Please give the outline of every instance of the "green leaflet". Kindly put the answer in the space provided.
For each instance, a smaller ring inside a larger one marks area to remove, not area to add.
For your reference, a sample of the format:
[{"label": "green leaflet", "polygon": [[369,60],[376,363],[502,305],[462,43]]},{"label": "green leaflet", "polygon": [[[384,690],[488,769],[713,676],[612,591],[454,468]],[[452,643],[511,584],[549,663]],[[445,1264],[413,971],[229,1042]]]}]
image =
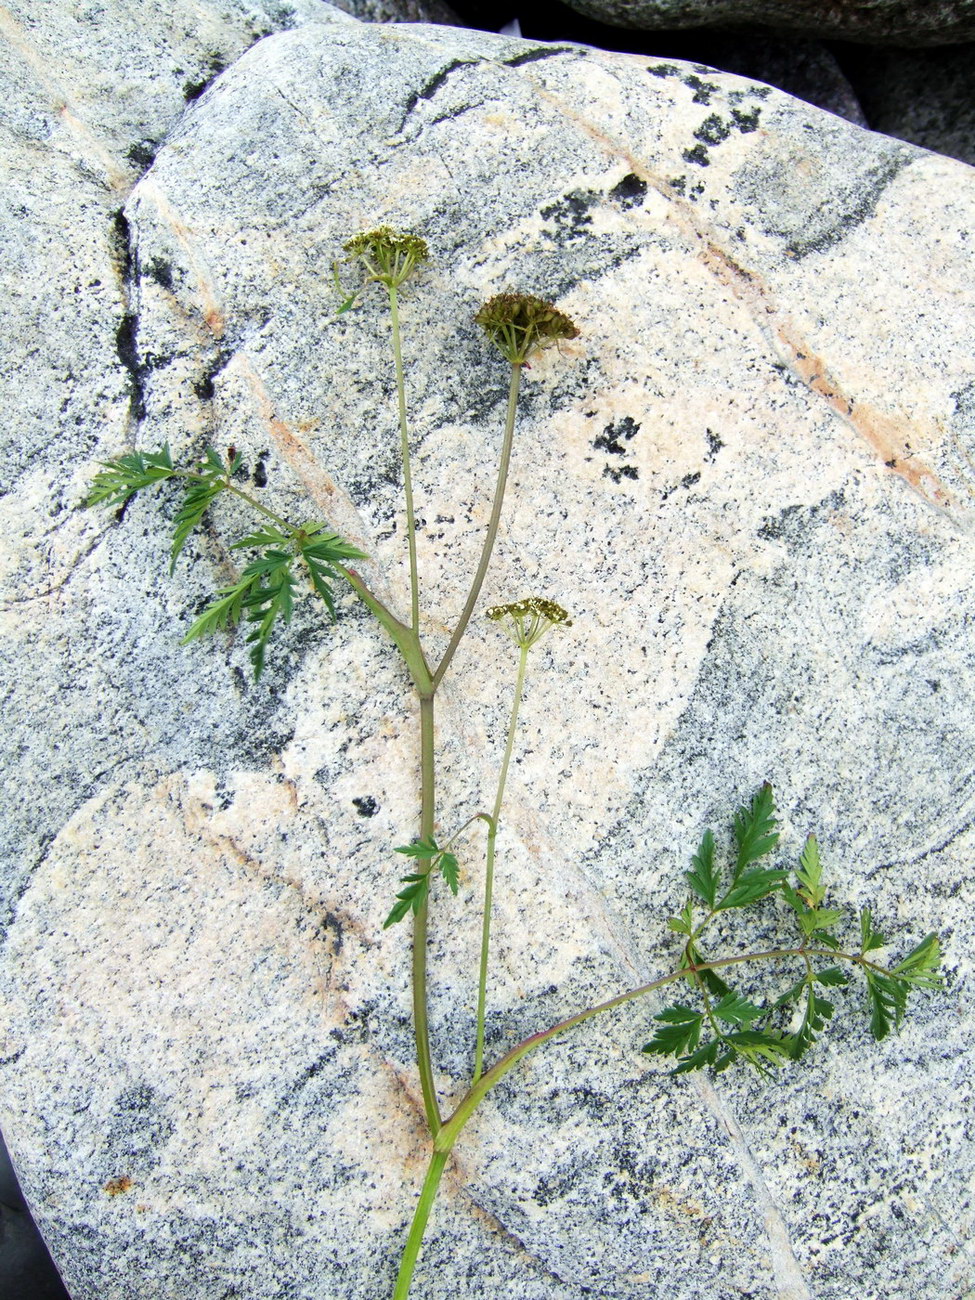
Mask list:
[{"label": "green leaflet", "polygon": [[408,887],[396,895],[397,900],[383,924],[384,930],[401,921],[411,911],[416,915],[429,894],[429,872],[423,872],[402,877],[402,881]]},{"label": "green leaflet", "polygon": [[699,1042],[704,1014],[682,1005],[673,1005],[654,1015],[654,1020],[661,1022],[654,1035],[653,1039],[642,1048],[643,1053],[650,1055],[669,1055],[680,1056],[685,1053],[693,1052]]},{"label": "green leaflet", "polygon": [[208,478],[197,482],[192,482],[187,489],[182,506],[174,519],[174,534],[170,557],[170,575],[174,572],[177,560],[191,532],[201,521],[206,511],[218,496],[226,490],[226,483],[223,478]]},{"label": "green leaflet", "polygon": [[164,481],[172,477],[175,473],[168,444],[164,445],[157,453],[130,453],[101,463],[102,467],[93,479],[89,492],[83,503],[87,507],[102,505],[108,508],[124,505],[133,494],[144,488]]},{"label": "green leaflet", "polygon": [[335,619],[335,607],[330,582],[343,576],[334,566],[338,563],[350,560],[362,560],[368,558],[365,554],[333,533],[327,532],[321,525],[307,524],[299,530],[297,545],[298,552],[307,567],[314,590],[323,600],[331,618]]},{"label": "green leaflet", "polygon": [[778,889],[787,878],[787,872],[783,870],[765,869],[749,870],[736,877],[736,881],[715,907],[716,911],[745,906],[767,896]]},{"label": "green leaflet", "polygon": [[943,982],[937,972],[940,962],[940,942],[936,933],[930,933],[900,962],[893,969],[893,974],[917,987],[928,988],[942,987]]},{"label": "green leaflet", "polygon": [[865,954],[870,951],[886,946],[886,939],[873,929],[870,908],[863,908],[860,918],[861,942],[861,953]]},{"label": "green leaflet", "polygon": [[807,838],[800,860],[800,865],[796,873],[799,888],[798,892],[804,903],[811,909],[818,909],[825,895],[825,889],[821,884],[822,872],[817,837],[811,833]]},{"label": "green leaflet", "polygon": [[866,969],[868,1004],[870,1015],[870,1030],[875,1039],[882,1040],[894,1029],[899,1028],[905,1011],[909,985],[903,981],[881,973]]},{"label": "green leaflet", "polygon": [[742,872],[755,861],[772,850],[778,842],[777,824],[774,814],[773,792],[770,784],[766,782],[752,800],[749,806],[738,811],[734,820],[734,836],[737,847],[737,856],[733,880],[737,881]]},{"label": "green leaflet", "polygon": [[797,1061],[814,1043],[833,1015],[835,1009],[832,1003],[815,992],[815,980],[811,978],[803,981],[806,997],[802,1020],[798,1030],[791,1037],[791,1045],[790,1056]]},{"label": "green leaflet", "polygon": [[763,1012],[759,1007],[734,992],[730,989],[713,1008],[714,1015],[727,1023],[742,1027],[747,1027],[762,1016]]},{"label": "green leaflet", "polygon": [[692,871],[685,873],[685,877],[692,891],[710,908],[714,907],[720,880],[720,873],[714,866],[715,844],[712,832],[709,828],[704,833],[699,849],[692,859]]}]

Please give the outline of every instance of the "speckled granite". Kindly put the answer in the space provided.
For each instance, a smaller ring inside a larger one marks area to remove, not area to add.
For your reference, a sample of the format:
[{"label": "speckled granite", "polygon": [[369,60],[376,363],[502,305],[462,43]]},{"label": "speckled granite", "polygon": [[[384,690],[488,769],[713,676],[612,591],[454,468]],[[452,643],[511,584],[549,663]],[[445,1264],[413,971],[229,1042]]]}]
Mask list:
[{"label": "speckled granite", "polygon": [[[442,646],[478,548],[505,402],[505,371],[476,338],[470,314],[491,291],[514,286],[556,298],[584,332],[526,375],[510,502],[484,603],[541,590],[572,610],[576,626],[540,652],[532,670],[500,868],[490,1035],[494,1048],[668,967],[675,947],[665,928],[691,848],[767,777],[775,782],[790,845],[817,827],[840,903],[872,903],[881,927],[945,934],[950,993],[923,1000],[901,1036],[876,1046],[852,1013],[802,1069],[769,1086],[742,1075],[675,1083],[639,1053],[655,1003],[575,1034],[535,1058],[485,1106],[460,1143],[417,1275],[417,1300],[774,1299],[955,1300],[973,1290],[972,943],[975,393],[971,251],[975,174],[964,166],[867,133],[752,82],[680,65],[442,29],[364,26],[326,10],[326,20],[267,38],[241,57],[177,122],[113,228],[106,201],[57,206],[74,159],[38,144],[36,209],[74,241],[41,243],[52,259],[20,272],[21,374],[4,519],[6,724],[18,757],[9,770],[10,911],[1,965],[0,1122],[75,1300],[372,1299],[386,1295],[425,1161],[409,1021],[407,932],[380,931],[401,869],[388,850],[414,831],[416,742],[403,676],[377,632],[349,600],[333,632],[300,611],[256,688],[239,638],[177,649],[182,629],[233,562],[223,543],[245,520],[228,509],[167,578],[165,506],[135,500],[121,522],[76,510],[96,458],[169,439],[177,452],[234,442],[273,504],[300,512],[298,489],[374,557],[369,574],[401,609],[406,598],[387,329],[375,302],[336,319],[328,265],[347,233],[387,218],[428,238],[436,260],[404,300],[427,635]],[[510,646],[478,620],[442,691],[440,825],[449,830],[490,796],[513,675]],[[432,931],[434,1052],[444,1096],[456,1095],[470,1067],[479,853],[469,844],[460,899],[439,906]],[[29,304],[46,292],[62,313],[58,330],[30,335]]]},{"label": "speckled granite", "polygon": [[938,45],[975,39],[975,3],[971,0],[761,0],[759,0],[566,0],[570,7],[601,22],[623,27],[662,29],[758,22],[820,38],[834,38],[908,46]]}]

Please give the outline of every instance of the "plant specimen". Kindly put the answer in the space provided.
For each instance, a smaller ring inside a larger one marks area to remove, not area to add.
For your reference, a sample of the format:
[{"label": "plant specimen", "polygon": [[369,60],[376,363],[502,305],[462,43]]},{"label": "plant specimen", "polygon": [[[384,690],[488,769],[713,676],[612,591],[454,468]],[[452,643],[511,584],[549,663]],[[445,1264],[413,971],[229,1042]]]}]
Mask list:
[{"label": "plant specimen", "polygon": [[[421,635],[421,597],[398,293],[429,258],[424,240],[381,227],[350,239],[333,271],[345,314],[369,285],[381,286],[388,304],[397,399],[410,583],[410,613],[402,619],[372,591],[354,563],[368,558],[320,521],[293,522],[273,511],[237,483],[241,457],[209,448],[188,467],[174,464],[168,445],[153,453],[134,451],[104,463],[94,479],[86,504],[122,508],[133,494],[167,482],[183,489],[169,558],[172,572],[190,534],[217,498],[229,493],[257,516],[256,525],[232,545],[253,554],[235,582],[223,588],[186,631],[184,642],[225,627],[243,626],[256,679],[260,678],[273,629],[291,619],[296,602],[306,591],[322,600],[329,619],[336,616],[336,584],[347,584],[375,617],[401,655],[418,702],[420,777],[418,822],[413,837],[394,851],[409,863],[384,925],[388,928],[411,917],[413,1021],[417,1067],[431,1146],[429,1165],[403,1251],[392,1297],[405,1300],[444,1168],[464,1127],[486,1095],[528,1054],[579,1024],[674,984],[685,998],[659,1010],[645,1054],[673,1058],[675,1075],[707,1067],[719,1072],[740,1061],[767,1075],[809,1050],[835,1013],[833,998],[858,971],[865,979],[871,1033],[880,1040],[902,1021],[910,991],[938,985],[939,941],[931,933],[895,965],[880,965],[874,955],[884,942],[864,909],[856,944],[845,948],[836,934],[845,916],[825,903],[822,867],[816,837],[808,837],[794,873],[766,864],[778,841],[772,791],[766,784],[734,818],[731,862],[720,866],[713,835],[707,830],[686,874],[690,895],[681,913],[666,922],[680,944],[672,970],[657,979],[579,1012],[522,1041],[492,1063],[485,1060],[485,1029],[496,857],[506,787],[531,651],[547,634],[572,627],[568,613],[548,597],[528,596],[488,609],[486,615],[517,649],[517,667],[508,728],[493,804],[445,836],[437,823],[434,715],[437,692],[475,612],[498,532],[512,454],[520,385],[531,355],[579,334],[573,322],[557,307],[532,295],[505,293],[493,296],[474,320],[510,367],[508,402],[489,522],[462,610],[439,658]],[[457,893],[461,867],[453,847],[461,833],[478,820],[486,826],[486,850],[470,1086],[450,1115],[443,1115],[435,1083],[428,1028],[427,937],[429,912],[440,888]],[[717,918],[751,913],[777,900],[782,918],[791,915],[795,938],[779,947],[714,956],[704,951],[707,932]],[[748,984],[744,992],[725,982],[733,969],[793,964],[799,976],[779,997],[765,997]],[[340,271],[351,266],[360,278],[351,294],[342,289]]]}]

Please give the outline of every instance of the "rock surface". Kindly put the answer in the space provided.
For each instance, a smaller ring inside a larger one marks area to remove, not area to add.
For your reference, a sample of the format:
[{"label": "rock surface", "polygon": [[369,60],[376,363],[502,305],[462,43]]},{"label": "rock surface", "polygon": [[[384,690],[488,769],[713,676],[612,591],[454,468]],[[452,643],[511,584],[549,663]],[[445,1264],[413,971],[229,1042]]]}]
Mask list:
[{"label": "rock surface", "polygon": [[975,0],[848,0],[566,0],[570,7],[598,21],[624,27],[658,29],[760,23],[818,37],[904,45],[937,45],[975,39]]},{"label": "rock surface", "polygon": [[[222,512],[168,579],[166,505],[137,499],[120,522],[75,510],[97,458],[169,440],[178,454],[234,443],[273,507],[304,514],[298,491],[374,557],[368,574],[403,609],[405,581],[387,325],[375,299],[336,319],[329,264],[347,235],[384,219],[424,235],[436,256],[404,298],[427,635],[443,645],[480,543],[505,403],[505,376],[469,323],[484,297],[509,286],[554,297],[583,333],[526,375],[510,502],[484,603],[539,591],[570,607],[576,624],[533,663],[501,854],[490,1030],[493,1049],[669,967],[683,870],[705,824],[725,832],[730,810],[771,777],[791,847],[818,829],[839,905],[872,905],[881,928],[945,934],[951,993],[921,1000],[900,1037],[873,1045],[852,1011],[804,1067],[769,1085],[739,1075],[676,1083],[638,1053],[657,1003],[579,1032],[532,1059],[471,1124],[436,1210],[416,1282],[417,1300],[700,1298],[947,1300],[971,1289],[973,844],[975,708],[971,238],[975,176],[967,167],[870,134],[749,81],[682,65],[444,29],[364,26],[326,9],[322,20],[265,39],[242,56],[175,122],[112,229],[113,182],[61,113],[18,152],[28,254],[13,268],[19,393],[4,509],[8,727],[20,749],[8,809],[10,917],[2,959],[1,1126],[75,1300],[384,1296],[424,1166],[409,1018],[407,933],[381,931],[399,873],[389,851],[415,828],[416,723],[399,668],[371,624],[350,602],[326,635],[302,609],[255,688],[240,638],[177,648],[187,621],[235,562],[225,546],[250,520]],[[510,646],[477,621],[440,699],[440,826],[449,831],[491,796],[513,674]],[[457,1093],[470,1067],[479,849],[469,843],[460,900],[440,900],[432,935],[434,1050],[444,1096]]]}]

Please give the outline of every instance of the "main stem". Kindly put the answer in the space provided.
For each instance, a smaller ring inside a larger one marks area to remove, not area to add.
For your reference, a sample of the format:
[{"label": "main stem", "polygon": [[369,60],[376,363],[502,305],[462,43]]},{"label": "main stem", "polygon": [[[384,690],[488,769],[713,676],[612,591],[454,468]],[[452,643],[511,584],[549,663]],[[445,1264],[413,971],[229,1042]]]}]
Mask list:
[{"label": "main stem", "polygon": [[486,987],[490,940],[496,838],[508,771],[511,759],[519,710],[523,692],[529,647],[523,644],[520,648],[519,664],[505,750],[487,838],[485,888],[479,973],[475,1058],[473,1081],[476,1084],[482,1073],[485,1029]]},{"label": "main stem", "polygon": [[389,297],[397,390],[407,523],[407,536],[409,555],[411,594],[411,626],[415,633],[419,627],[419,593],[414,510],[411,477],[408,427],[405,392],[405,382],[402,355],[396,284],[387,283]]},{"label": "main stem", "polygon": [[[436,1137],[442,1122],[435,1086],[430,1050],[428,1016],[427,959],[428,904],[425,898],[413,919],[412,982],[415,1045],[426,1119],[432,1135]],[[420,694],[421,778],[421,813],[420,838],[433,836],[435,816],[434,694]]]},{"label": "main stem", "polygon": [[434,674],[434,689],[438,686],[448,667],[463,636],[478,598],[491,557],[498,529],[509,468],[522,365],[513,363],[511,374],[505,427],[498,475],[491,514],[479,561],[468,597],[457,625],[442,659]]},{"label": "main stem", "polygon": [[402,1257],[392,1300],[406,1300],[432,1206],[435,1200],[440,1181],[450,1152],[434,1150],[415,1211],[407,1241]]}]

